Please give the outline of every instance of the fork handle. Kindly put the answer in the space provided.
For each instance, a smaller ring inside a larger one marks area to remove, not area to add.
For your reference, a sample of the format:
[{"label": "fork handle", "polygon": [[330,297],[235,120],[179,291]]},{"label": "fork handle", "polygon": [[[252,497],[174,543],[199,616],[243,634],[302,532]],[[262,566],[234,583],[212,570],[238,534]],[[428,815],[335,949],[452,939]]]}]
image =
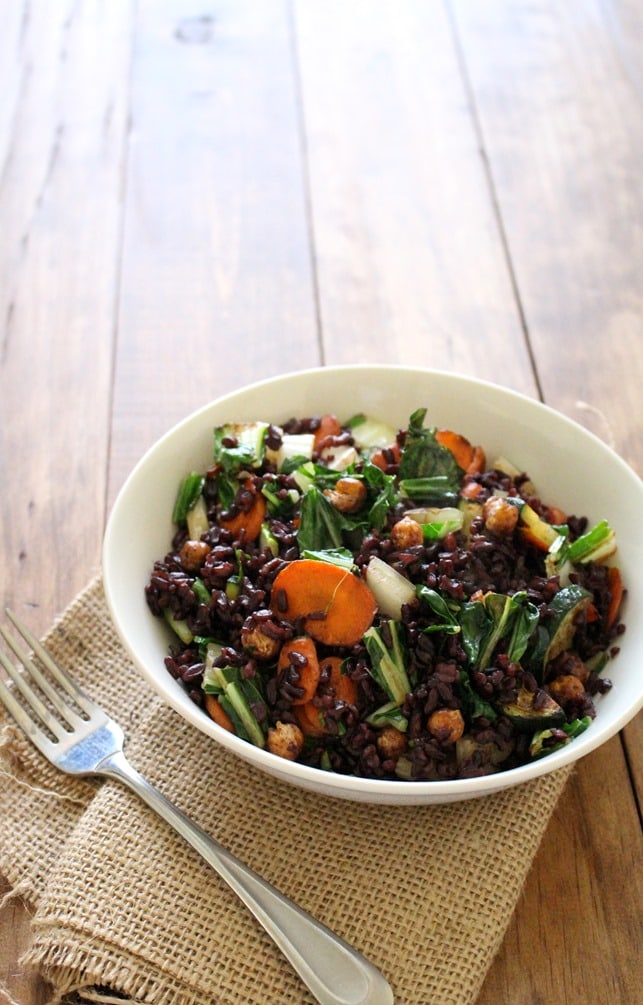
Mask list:
[{"label": "fork handle", "polygon": [[117,752],[105,758],[97,769],[99,773],[119,780],[127,785],[182,836],[225,880],[268,933],[321,1005],[393,1005],[393,996],[390,986],[378,970],[353,948],[239,860],[192,821],[132,767],[124,754]]}]

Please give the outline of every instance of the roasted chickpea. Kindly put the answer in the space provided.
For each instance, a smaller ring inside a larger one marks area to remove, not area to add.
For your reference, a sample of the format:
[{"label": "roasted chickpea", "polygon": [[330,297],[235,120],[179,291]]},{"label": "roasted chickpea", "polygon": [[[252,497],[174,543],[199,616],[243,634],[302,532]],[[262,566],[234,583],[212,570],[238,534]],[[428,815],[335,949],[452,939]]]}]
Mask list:
[{"label": "roasted chickpea", "polygon": [[560,704],[564,706],[566,703],[579,701],[583,699],[585,692],[584,682],[578,677],[572,674],[565,674],[555,678],[547,684],[547,689],[553,698]]},{"label": "roasted chickpea", "polygon": [[295,761],[304,746],[304,737],[300,728],[295,724],[278,721],[275,726],[270,728],[267,737],[267,747],[270,752],[285,759]]},{"label": "roasted chickpea", "polygon": [[365,484],[359,479],[351,477],[344,477],[337,480],[333,489],[326,490],[325,494],[334,508],[343,513],[353,513],[358,511],[366,502],[367,490]]},{"label": "roasted chickpea", "polygon": [[269,661],[274,659],[278,656],[283,640],[277,637],[273,637],[270,631],[270,625],[272,620],[271,612],[259,612],[248,616],[241,629],[241,644],[256,659],[262,661]]},{"label": "roasted chickpea", "polygon": [[392,726],[386,726],[377,734],[376,744],[378,751],[383,758],[395,761],[407,750],[407,739],[404,733]]},{"label": "roasted chickpea", "polygon": [[391,539],[397,548],[401,549],[405,549],[416,546],[421,545],[424,539],[421,525],[417,521],[410,517],[404,517],[395,523],[391,530]]},{"label": "roasted chickpea", "polygon": [[483,505],[482,514],[486,528],[493,533],[507,536],[513,533],[518,521],[519,515],[518,508],[501,496],[491,496]]},{"label": "roasted chickpea", "polygon": [[179,553],[179,558],[183,567],[186,571],[195,573],[200,570],[207,556],[211,550],[210,546],[206,542],[187,539],[183,544]]},{"label": "roasted chickpea", "polygon": [[464,730],[464,720],[461,712],[457,709],[438,709],[429,716],[427,727],[431,735],[444,744],[452,744],[462,737]]}]

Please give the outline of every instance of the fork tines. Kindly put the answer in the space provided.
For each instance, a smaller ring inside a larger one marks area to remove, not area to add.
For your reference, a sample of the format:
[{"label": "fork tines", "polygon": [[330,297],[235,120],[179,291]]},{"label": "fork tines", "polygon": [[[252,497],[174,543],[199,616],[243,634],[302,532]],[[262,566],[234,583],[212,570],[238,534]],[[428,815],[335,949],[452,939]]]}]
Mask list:
[{"label": "fork tines", "polygon": [[29,646],[31,653],[4,628],[0,625],[0,633],[7,646],[22,665],[22,670],[0,650],[0,663],[16,687],[12,688],[0,680],[0,697],[10,713],[21,727],[34,739],[34,731],[45,728],[51,742],[60,742],[91,715],[91,704],[62,668],[56,663],[34,635],[19,620],[11,611],[7,610],[7,615],[24,642]]}]

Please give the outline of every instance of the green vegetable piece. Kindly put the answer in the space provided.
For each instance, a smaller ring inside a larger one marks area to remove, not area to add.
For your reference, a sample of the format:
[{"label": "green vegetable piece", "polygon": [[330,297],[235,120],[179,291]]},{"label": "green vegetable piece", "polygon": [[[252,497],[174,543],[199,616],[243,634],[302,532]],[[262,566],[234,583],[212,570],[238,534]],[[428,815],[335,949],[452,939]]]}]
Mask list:
[{"label": "green vegetable piece", "polygon": [[578,617],[588,608],[592,601],[592,595],[589,591],[578,585],[573,584],[560,590],[549,604],[549,612],[543,623],[549,635],[549,643],[543,657],[543,664],[544,668],[561,653],[567,650],[571,647],[576,630]]},{"label": "green vegetable piece", "polygon": [[418,585],[416,589],[417,597],[428,605],[439,620],[435,623],[428,626],[422,631],[429,633],[440,631],[449,634],[457,634],[461,632],[461,626],[455,613],[444,598],[436,591],[424,585]]},{"label": "green vegetable piece", "polygon": [[569,723],[564,723],[555,729],[551,728],[537,731],[532,738],[529,747],[529,755],[535,759],[552,753],[562,748],[588,728],[592,720],[588,715],[574,720]]},{"label": "green vegetable piece", "polygon": [[267,523],[263,523],[260,533],[259,540],[260,549],[267,549],[276,557],[279,553],[279,544],[277,538],[275,537]]},{"label": "green vegetable piece", "polygon": [[211,597],[211,593],[200,578],[197,577],[192,585],[193,590],[199,602],[206,605],[210,603]]},{"label": "green vegetable piece", "polygon": [[390,646],[388,646],[381,629],[373,626],[367,630],[363,637],[371,663],[370,672],[376,682],[395,704],[401,705],[407,695],[412,689],[405,665],[405,653],[401,633],[400,623],[393,620],[384,620],[390,640]]},{"label": "green vegetable piece", "polygon": [[252,422],[228,423],[214,428],[214,449],[213,458],[216,464],[220,464],[224,472],[228,475],[233,475],[246,468],[258,467],[263,460],[265,447],[265,438],[268,427],[268,422]]},{"label": "green vegetable piece", "polygon": [[458,500],[459,479],[455,484],[449,476],[442,474],[412,478],[404,478],[400,480],[398,487],[401,496],[415,502],[420,502],[430,505],[455,505]]},{"label": "green vegetable piece", "polygon": [[224,668],[212,667],[205,672],[202,687],[205,692],[217,695],[223,706],[230,715],[240,736],[257,746],[264,747],[266,742],[267,728],[267,714],[260,723],[256,713],[259,709],[266,711],[265,701],[253,681],[242,677],[238,668],[229,666]]},{"label": "green vegetable piece", "polygon": [[361,451],[367,453],[379,448],[387,446],[394,442],[396,437],[396,430],[388,424],[363,414],[357,414],[350,419],[344,425],[351,431],[355,445]]},{"label": "green vegetable piece", "polygon": [[186,620],[175,618],[169,608],[164,608],[163,613],[164,617],[168,625],[185,645],[189,645],[193,639],[193,634],[188,625]]},{"label": "green vegetable piece", "polygon": [[351,571],[356,569],[355,562],[353,554],[350,550],[341,548],[336,549],[314,550],[305,550],[301,553],[301,557],[326,562]]},{"label": "green vegetable piece", "polygon": [[565,721],[565,712],[552,697],[541,691],[532,692],[523,687],[521,687],[514,702],[500,705],[499,709],[506,717],[510,719],[517,731],[526,732],[562,725]]},{"label": "green vegetable piece", "polygon": [[442,477],[449,484],[452,492],[457,495],[461,482],[463,471],[457,463],[451,451],[439,444],[435,435],[435,428],[427,428],[423,425],[426,414],[426,408],[419,408],[410,417],[405,441],[400,460],[399,473],[400,480]]},{"label": "green vegetable piece", "polygon": [[473,688],[468,674],[466,670],[461,670],[459,674],[459,682],[458,687],[460,694],[465,717],[469,720],[484,717],[492,721],[497,720],[497,713],[493,706],[479,695]]},{"label": "green vegetable piece", "polygon": [[366,721],[375,728],[383,728],[387,726],[392,726],[402,732],[406,732],[408,728],[408,720],[401,712],[399,704],[394,701],[390,701],[374,711],[367,717]]},{"label": "green vegetable piece", "polygon": [[567,558],[574,563],[586,563],[590,561],[603,561],[614,553],[616,549],[616,540],[614,532],[606,520],[602,520],[598,523],[588,532],[578,537],[567,549]]},{"label": "green vegetable piece", "polygon": [[305,493],[301,501],[299,526],[297,532],[297,538],[300,550],[317,551],[343,548],[343,530],[352,526],[337,509],[333,507],[323,492],[313,485]]},{"label": "green vegetable piece", "polygon": [[173,510],[172,517],[173,522],[180,526],[186,522],[188,511],[195,505],[201,494],[205,480],[204,476],[193,471],[185,477],[180,484]]}]

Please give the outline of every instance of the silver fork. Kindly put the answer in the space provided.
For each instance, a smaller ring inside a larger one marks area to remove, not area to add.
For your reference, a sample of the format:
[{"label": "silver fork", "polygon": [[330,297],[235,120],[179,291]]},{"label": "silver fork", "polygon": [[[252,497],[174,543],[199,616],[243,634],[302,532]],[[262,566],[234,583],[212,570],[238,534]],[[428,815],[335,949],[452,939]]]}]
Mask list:
[{"label": "silver fork", "polygon": [[123,734],[120,727],[105,711],[86,695],[15,615],[7,610],[7,615],[31,652],[27,651],[6,629],[0,626],[0,634],[23,668],[22,672],[0,649],[0,661],[25,703],[19,701],[15,692],[0,678],[0,699],[15,721],[43,755],[58,768],[70,774],[102,775],[117,779],[129,787],[182,836],[225,880],[268,933],[321,1005],[393,1005],[392,989],[379,971],[352,947],[236,858],[179,810],[129,764],[123,751]]}]

